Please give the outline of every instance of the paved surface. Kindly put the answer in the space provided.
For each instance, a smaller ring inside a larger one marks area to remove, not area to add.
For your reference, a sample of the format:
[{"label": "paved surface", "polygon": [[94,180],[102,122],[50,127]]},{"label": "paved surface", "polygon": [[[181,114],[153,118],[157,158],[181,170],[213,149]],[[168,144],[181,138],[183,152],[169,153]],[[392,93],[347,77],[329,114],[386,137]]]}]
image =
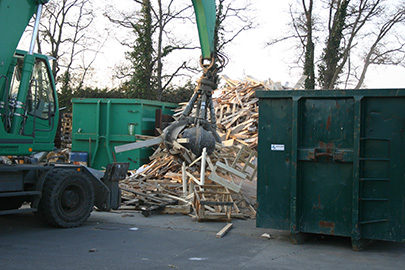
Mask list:
[{"label": "paved surface", "polygon": [[[107,213],[93,212],[91,217],[82,227],[70,229],[59,229],[46,226],[36,220],[32,214],[0,216],[0,269],[39,269],[43,270],[52,269],[211,269],[372,269],[404,269],[405,261],[405,243],[378,242],[361,252],[352,252],[350,239],[339,237],[314,237],[301,245],[291,245],[288,232],[259,228],[255,228],[255,220],[233,220],[233,228],[222,238],[216,238],[216,233],[227,224],[223,223],[210,222],[198,223],[188,216],[178,215],[154,215],[147,218],[138,213]],[[267,239],[260,236],[266,232],[273,238]]]}]

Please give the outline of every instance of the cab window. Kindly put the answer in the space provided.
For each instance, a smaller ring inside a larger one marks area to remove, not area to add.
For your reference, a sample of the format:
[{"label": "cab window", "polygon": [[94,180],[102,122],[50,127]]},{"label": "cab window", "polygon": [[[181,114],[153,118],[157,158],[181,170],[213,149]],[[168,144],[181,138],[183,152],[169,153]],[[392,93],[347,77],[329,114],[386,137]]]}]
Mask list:
[{"label": "cab window", "polygon": [[40,59],[38,59],[35,64],[33,71],[30,89],[28,93],[28,100],[27,105],[28,113],[44,119],[48,119],[55,111],[55,101],[54,92],[52,86],[52,82],[49,75],[46,62]]}]

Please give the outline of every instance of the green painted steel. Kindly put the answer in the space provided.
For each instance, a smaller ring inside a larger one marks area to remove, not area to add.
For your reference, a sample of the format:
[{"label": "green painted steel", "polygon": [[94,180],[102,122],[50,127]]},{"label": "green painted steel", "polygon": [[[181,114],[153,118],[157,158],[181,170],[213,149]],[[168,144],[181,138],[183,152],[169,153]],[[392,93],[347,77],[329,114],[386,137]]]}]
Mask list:
[{"label": "green painted steel", "polygon": [[37,11],[39,4],[45,4],[50,0],[0,0],[0,7],[0,117],[0,155],[28,155],[35,151],[51,151],[54,146],[53,140],[55,136],[57,124],[55,119],[58,119],[58,109],[54,79],[50,71],[50,66],[47,57],[39,54],[27,55],[27,52],[16,50],[19,41],[30,20]]},{"label": "green painted steel", "polygon": [[73,105],[72,128],[72,151],[85,152],[89,154],[89,166],[96,169],[101,169],[105,168],[107,164],[114,162],[130,162],[130,169],[136,169],[142,165],[149,162],[149,157],[153,151],[151,148],[138,149],[119,153],[115,153],[114,148],[116,146],[134,142],[136,141],[135,135],[154,135],[155,127],[155,113],[157,109],[162,109],[162,113],[172,115],[172,110],[178,106],[177,104],[146,100],[138,99],[80,99],[76,98],[71,100]]},{"label": "green painted steel", "polygon": [[[37,10],[38,4],[37,0],[18,0],[18,4],[15,4],[16,0],[0,0],[0,37],[2,37],[2,41],[0,43],[0,75],[5,75],[7,72],[12,60],[19,41],[25,29],[33,15]],[[4,82],[0,82],[1,90],[4,86]],[[3,40],[6,36],[7,40]]]},{"label": "green painted steel", "polygon": [[259,99],[258,197],[257,226],[291,231],[292,237],[299,241],[297,236],[301,233],[312,233],[352,237],[353,248],[358,248],[364,239],[373,240],[405,241],[405,146],[405,89],[371,89],[366,90],[268,91],[257,91],[256,95]]},{"label": "green painted steel", "polygon": [[[8,82],[7,91],[3,91],[0,104],[0,113],[1,117],[0,126],[0,155],[27,155],[37,151],[51,151],[54,147],[54,142],[59,114],[55,84],[47,56],[37,54],[29,55],[24,51],[17,50],[12,60],[7,73],[0,80]],[[19,100],[25,100],[21,103]]]},{"label": "green painted steel", "polygon": [[214,52],[214,42],[216,18],[216,9],[215,0],[192,0],[195,12],[199,36],[203,58],[211,60]]}]

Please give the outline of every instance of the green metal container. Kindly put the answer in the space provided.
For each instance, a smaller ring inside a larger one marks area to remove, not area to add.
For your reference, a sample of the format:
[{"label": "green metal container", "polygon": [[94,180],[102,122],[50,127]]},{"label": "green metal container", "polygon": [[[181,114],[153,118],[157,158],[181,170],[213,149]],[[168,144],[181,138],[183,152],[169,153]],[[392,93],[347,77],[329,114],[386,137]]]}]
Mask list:
[{"label": "green metal container", "polygon": [[90,167],[97,169],[101,169],[105,168],[107,164],[114,162],[130,162],[130,169],[138,169],[141,165],[149,162],[149,157],[153,151],[151,148],[143,148],[119,153],[115,153],[114,148],[116,146],[134,142],[136,141],[135,135],[155,135],[155,118],[156,110],[161,109],[163,114],[173,115],[173,109],[178,106],[177,104],[137,99],[80,99],[76,98],[71,100],[73,104],[72,129],[72,151],[87,152],[89,157],[88,163]]},{"label": "green metal container", "polygon": [[258,197],[257,226],[291,231],[292,239],[300,243],[303,233],[309,233],[344,236],[351,237],[354,249],[359,249],[365,241],[372,240],[405,241],[405,89],[374,90],[256,91],[259,101]]}]

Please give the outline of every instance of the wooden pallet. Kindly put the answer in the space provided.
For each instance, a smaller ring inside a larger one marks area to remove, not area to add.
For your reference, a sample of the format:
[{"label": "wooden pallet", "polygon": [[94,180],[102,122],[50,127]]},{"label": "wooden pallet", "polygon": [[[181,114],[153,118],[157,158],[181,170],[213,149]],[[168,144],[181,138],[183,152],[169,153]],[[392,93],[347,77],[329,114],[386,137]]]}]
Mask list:
[{"label": "wooden pallet", "polygon": [[231,222],[231,215],[233,203],[232,199],[231,194],[227,188],[219,185],[196,185],[194,188],[194,196],[193,207],[197,217],[198,221],[213,220],[224,221]]}]

